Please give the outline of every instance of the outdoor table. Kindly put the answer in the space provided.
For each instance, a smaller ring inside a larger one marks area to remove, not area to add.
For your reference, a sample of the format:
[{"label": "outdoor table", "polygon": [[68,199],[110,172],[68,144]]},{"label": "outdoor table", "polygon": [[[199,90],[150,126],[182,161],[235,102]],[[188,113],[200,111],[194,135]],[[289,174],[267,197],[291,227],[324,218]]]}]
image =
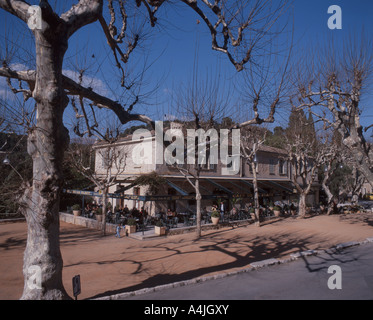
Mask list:
[{"label": "outdoor table", "polygon": [[189,217],[189,221],[191,221],[193,225],[196,221],[196,215],[191,215],[193,216]]}]

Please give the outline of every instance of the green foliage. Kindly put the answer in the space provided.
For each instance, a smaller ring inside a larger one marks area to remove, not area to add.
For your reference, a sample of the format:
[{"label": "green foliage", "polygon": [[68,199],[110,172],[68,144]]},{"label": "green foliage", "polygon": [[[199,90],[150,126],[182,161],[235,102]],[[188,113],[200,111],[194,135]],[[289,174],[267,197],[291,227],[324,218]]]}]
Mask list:
[{"label": "green foliage", "polygon": [[237,123],[235,122],[229,117],[223,117],[221,121],[220,126],[222,128],[230,128]]},{"label": "green foliage", "polygon": [[265,145],[281,149],[284,149],[286,144],[286,140],[285,131],[286,130],[281,127],[277,126],[276,128],[275,126],[273,133],[270,131],[267,132],[266,139],[264,142]]},{"label": "green foliage", "polygon": [[333,164],[336,166],[334,173],[330,181],[329,186],[330,190],[334,196],[338,197],[340,190],[344,189],[347,186],[352,184],[353,182],[352,173],[352,169],[346,165],[345,166],[344,164],[342,168],[338,163]]},{"label": "green foliage", "polygon": [[[88,167],[90,163],[94,163],[94,153],[90,153],[90,144],[83,145],[83,147],[74,141],[69,147],[69,151],[65,153],[65,157],[62,170],[63,170],[64,182],[63,188],[68,189],[87,190],[87,187],[91,186],[92,182],[82,174],[79,171],[73,164],[73,160],[71,158],[73,152],[79,150],[79,152],[82,152],[82,156],[85,160],[85,165]],[[64,210],[73,203],[82,201],[82,197],[79,195],[68,194],[62,193],[60,201],[60,209]],[[87,200],[87,197],[84,198]]]},{"label": "green foliage", "polygon": [[[0,133],[0,148],[1,146],[0,163],[0,213],[16,213],[19,207],[18,202],[18,198],[23,193],[22,180],[29,181],[32,179],[32,160],[27,151],[27,135],[20,135],[13,133]],[[3,164],[3,160],[7,156],[12,166]]]},{"label": "green foliage", "polygon": [[231,203],[234,207],[234,205],[242,200],[242,198],[238,197],[232,197],[231,199]]},{"label": "green foliage", "polygon": [[155,225],[155,226],[160,227],[164,227],[164,224],[162,220],[158,220]]},{"label": "green foliage", "polygon": [[148,125],[142,125],[132,126],[128,128],[125,129],[120,135],[120,137],[125,137],[129,135],[131,135],[138,129],[146,129],[150,131],[152,130],[152,129],[151,125],[147,124]]},{"label": "green foliage", "polygon": [[136,220],[133,218],[129,218],[127,222],[127,225],[132,226],[136,225]]},{"label": "green foliage", "polygon": [[220,216],[220,215],[217,211],[213,211],[211,214],[211,217],[219,218]]},{"label": "green foliage", "polygon": [[71,207],[72,209],[73,210],[80,210],[81,208],[79,204],[75,204]]},{"label": "green foliage", "polygon": [[300,139],[304,146],[307,146],[308,154],[309,152],[311,156],[316,150],[317,146],[317,142],[316,133],[314,125],[314,121],[311,113],[308,114],[308,119],[307,117],[302,109],[297,109],[293,108],[289,117],[288,126],[285,131],[287,140],[291,143],[293,143],[295,138]]},{"label": "green foliage", "polygon": [[149,186],[148,194],[155,194],[160,186],[166,183],[166,180],[155,172],[154,170],[152,173],[141,175],[134,180],[133,184],[139,186]]}]

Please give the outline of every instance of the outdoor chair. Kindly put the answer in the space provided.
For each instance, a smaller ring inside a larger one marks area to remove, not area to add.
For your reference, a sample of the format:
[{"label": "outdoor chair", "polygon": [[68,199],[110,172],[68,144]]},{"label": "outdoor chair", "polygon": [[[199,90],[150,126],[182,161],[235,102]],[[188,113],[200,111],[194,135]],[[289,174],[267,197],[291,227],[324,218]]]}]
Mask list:
[{"label": "outdoor chair", "polygon": [[137,223],[138,226],[140,231],[146,231],[148,227],[150,224],[150,217],[147,217],[143,219],[142,223]]},{"label": "outdoor chair", "polygon": [[106,217],[106,223],[111,223],[111,218],[110,214],[107,214]]},{"label": "outdoor chair", "polygon": [[191,226],[192,225],[196,224],[196,215],[195,214],[191,216],[190,215],[189,221]]},{"label": "outdoor chair", "polygon": [[156,213],[154,216],[155,220],[160,220],[161,218],[161,214],[160,213]]},{"label": "outdoor chair", "polygon": [[202,221],[205,223],[203,224],[207,224],[209,221],[209,216],[207,213],[202,215]]},{"label": "outdoor chair", "polygon": [[115,224],[119,224],[120,222],[120,214],[118,211],[115,215]]},{"label": "outdoor chair", "polygon": [[152,217],[148,216],[144,218],[143,221],[143,225],[146,229],[151,223],[151,218]]},{"label": "outdoor chair", "polygon": [[189,221],[188,216],[184,216],[183,219],[183,224],[184,226],[188,226]]},{"label": "outdoor chair", "polygon": [[193,226],[195,220],[195,216],[185,216],[184,219],[184,226]]},{"label": "outdoor chair", "polygon": [[174,217],[172,220],[172,226],[175,228],[177,228],[178,223],[179,219],[178,217]]}]

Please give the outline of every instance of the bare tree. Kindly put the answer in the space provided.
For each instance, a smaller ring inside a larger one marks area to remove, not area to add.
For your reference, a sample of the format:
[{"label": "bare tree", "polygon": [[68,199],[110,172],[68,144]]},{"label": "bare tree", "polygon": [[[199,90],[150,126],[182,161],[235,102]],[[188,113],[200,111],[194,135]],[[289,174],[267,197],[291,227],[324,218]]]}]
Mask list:
[{"label": "bare tree", "polygon": [[219,137],[216,130],[223,115],[227,115],[227,110],[230,104],[228,87],[223,88],[224,80],[220,76],[212,77],[208,77],[202,80],[199,77],[198,64],[195,62],[192,79],[186,86],[182,86],[178,91],[174,99],[175,109],[178,118],[183,120],[178,120],[184,132],[189,132],[193,131],[193,137],[192,141],[187,141],[187,151],[183,153],[182,165],[179,160],[173,165],[188,181],[195,191],[196,197],[196,236],[198,239],[201,235],[202,208],[201,179],[201,173],[202,171],[216,166],[218,161],[217,156],[213,157],[213,149],[217,150]]},{"label": "bare tree", "polygon": [[260,213],[259,192],[257,174],[257,154],[260,149],[260,146],[265,142],[266,134],[266,130],[263,130],[254,126],[250,126],[241,130],[241,150],[243,159],[247,161],[251,167],[251,171],[253,172],[253,180],[254,202],[254,206],[255,224],[260,227]]},{"label": "bare tree", "polygon": [[355,205],[357,205],[359,197],[361,194],[362,187],[365,182],[365,178],[361,173],[359,169],[355,164],[353,161],[352,166],[352,174],[350,187],[351,197],[351,202]]},{"label": "bare tree", "polygon": [[[79,139],[71,143],[67,153],[67,157],[71,164],[85,177],[91,181],[102,195],[102,232],[104,236],[106,233],[106,216],[107,212],[109,188],[117,183],[118,177],[124,173],[126,169],[126,162],[128,155],[125,149],[117,145],[114,141],[105,143],[101,142],[100,145],[94,147],[90,140]],[[95,167],[95,158],[98,162],[100,168]]]},{"label": "bare tree", "polygon": [[313,123],[309,123],[302,110],[293,109],[289,119],[289,124],[286,133],[287,144],[286,145],[287,155],[284,160],[289,162],[291,170],[291,178],[299,196],[299,204],[298,211],[299,217],[304,218],[306,214],[306,203],[307,195],[309,194],[318,175],[318,169],[321,163],[323,154],[317,144],[316,136],[311,134],[309,129]]},{"label": "bare tree", "polygon": [[361,120],[364,102],[364,96],[368,90],[372,74],[373,51],[372,42],[368,37],[362,35],[361,40],[354,39],[344,42],[342,48],[332,41],[326,47],[318,49],[319,55],[314,53],[309,57],[303,57],[304,63],[299,62],[295,78],[296,93],[291,100],[293,106],[299,108],[310,108],[316,120],[324,122],[324,128],[332,128],[340,133],[342,137],[342,142],[348,149],[353,156],[356,164],[369,183],[373,186],[373,176],[372,151],[370,146],[366,141],[365,132],[373,126],[362,127]]},{"label": "bare tree", "polygon": [[319,158],[311,157],[307,151],[306,147],[303,143],[298,140],[291,144],[289,144],[289,155],[287,159],[291,166],[292,177],[292,181],[298,193],[299,197],[299,217],[304,218],[306,214],[306,202],[307,196],[311,190],[313,184],[316,180],[318,167]]},{"label": "bare tree", "polygon": [[322,176],[321,185],[327,197],[327,214],[329,215],[334,212],[334,204],[338,201],[337,198],[330,188],[330,184],[333,177],[339,165],[338,149],[336,145],[332,145],[329,147],[331,151],[327,154],[325,154],[321,157],[323,158],[321,162],[320,169],[323,170]]},{"label": "bare tree", "polygon": [[[104,11],[104,0],[81,0],[59,14],[53,8],[47,0],[41,0],[37,9],[23,0],[0,0],[0,8],[6,11],[30,26],[34,37],[35,53],[35,70],[13,70],[8,61],[3,60],[0,69],[0,76],[21,81],[26,95],[33,98],[36,104],[36,124],[30,131],[28,139],[28,151],[33,160],[33,184],[26,191],[23,197],[28,228],[28,236],[24,259],[23,271],[25,282],[22,299],[64,299],[68,297],[62,282],[62,271],[63,263],[59,246],[59,199],[63,181],[62,166],[64,153],[69,143],[69,134],[63,123],[63,114],[69,103],[69,96],[77,96],[84,116],[85,100],[92,110],[96,108],[111,110],[118,118],[122,124],[135,120],[150,123],[151,119],[144,115],[132,113],[134,105],[139,102],[137,98],[123,103],[102,95],[63,74],[63,64],[69,40],[77,31],[90,24],[98,22],[115,59],[115,64],[121,74],[121,85],[126,89],[130,89],[131,84],[126,83],[126,66],[132,53],[138,46],[140,38],[138,33],[133,34],[129,31],[127,10],[131,6],[146,12],[141,15],[146,17],[151,26],[155,26],[157,21],[156,13],[168,2],[164,1],[138,0],[134,3],[122,1],[107,1],[108,11]],[[224,53],[238,71],[242,70],[244,65],[250,62],[256,50],[265,44],[279,18],[287,7],[287,1],[279,1],[277,6],[273,6],[271,1],[262,0],[245,2],[238,1],[234,3],[187,0],[181,1],[197,13],[210,32],[212,41],[212,49]],[[41,270],[41,289],[29,285],[34,265]],[[93,128],[88,123],[86,128]],[[243,53],[236,49],[241,48]],[[143,20],[137,22],[144,24]]]},{"label": "bare tree", "polygon": [[343,145],[341,135],[335,130],[332,135],[328,135],[325,131],[325,138],[319,138],[318,151],[321,155],[320,167],[321,185],[327,197],[327,215],[335,213],[335,207],[343,194],[351,193],[352,202],[356,203],[363,184],[366,181],[356,165],[354,157],[346,146]]}]

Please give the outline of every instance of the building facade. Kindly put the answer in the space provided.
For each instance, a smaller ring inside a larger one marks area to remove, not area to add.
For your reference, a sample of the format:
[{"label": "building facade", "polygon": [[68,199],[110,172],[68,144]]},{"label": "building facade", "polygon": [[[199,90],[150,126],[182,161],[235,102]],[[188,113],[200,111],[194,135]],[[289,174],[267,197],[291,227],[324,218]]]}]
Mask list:
[{"label": "building facade", "polygon": [[[150,134],[143,138],[136,138],[132,135],[121,139],[110,145],[103,142],[96,143],[94,147],[96,154],[95,171],[97,176],[104,178],[108,173],[108,164],[113,163],[104,158],[114,154],[122,153],[121,162],[110,168],[110,175],[115,178],[115,184],[109,188],[109,193],[117,195],[111,199],[113,205],[124,206],[140,209],[144,207],[152,216],[158,212],[165,212],[169,209],[178,212],[195,211],[195,190],[188,180],[193,180],[193,165],[186,164],[170,165],[165,162],[161,163],[154,162],[156,151],[156,138],[154,132]],[[239,157],[238,168],[235,174],[227,174],[227,166],[219,160],[217,164],[210,164],[208,160],[201,167],[199,178],[202,197],[202,207],[207,207],[217,203],[218,199],[225,202],[227,210],[231,209],[233,205],[245,208],[253,202],[253,174],[250,163],[243,157]],[[284,150],[262,145],[256,153],[256,167],[260,201],[263,205],[278,201],[285,203],[290,203],[298,198],[291,181],[291,167],[285,159],[287,154]],[[150,194],[148,186],[132,186],[133,181],[136,177],[147,174],[155,172],[164,179],[165,183],[160,186],[155,193]],[[312,204],[318,203],[319,195],[319,189],[316,183],[306,201]],[[138,161],[138,154],[150,156],[151,160],[145,163]],[[107,152],[108,147],[112,152]],[[137,158],[133,156],[137,153]]]}]

